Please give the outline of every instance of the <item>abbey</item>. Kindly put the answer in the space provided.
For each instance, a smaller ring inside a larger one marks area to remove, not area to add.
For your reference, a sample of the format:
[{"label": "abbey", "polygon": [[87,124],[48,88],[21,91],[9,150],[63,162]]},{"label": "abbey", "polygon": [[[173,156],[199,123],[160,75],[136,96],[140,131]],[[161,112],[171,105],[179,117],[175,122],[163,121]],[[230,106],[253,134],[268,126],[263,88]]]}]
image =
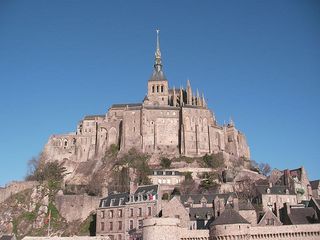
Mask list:
[{"label": "abbey", "polygon": [[157,31],[157,39],[153,72],[147,83],[147,94],[141,103],[113,104],[105,115],[99,115],[87,116],[79,122],[75,133],[51,136],[45,148],[45,152],[51,160],[65,160],[82,161],[103,156],[107,148],[113,144],[118,146],[119,150],[124,152],[134,148],[142,152],[150,154],[163,154],[169,156],[201,156],[212,153],[223,152],[231,156],[250,158],[250,151],[244,135],[237,129],[232,121],[222,126],[218,125],[214,115],[208,108],[203,93],[200,97],[198,90],[195,95],[188,79],[186,88],[169,88],[169,84],[163,70],[159,39],[159,31]]}]

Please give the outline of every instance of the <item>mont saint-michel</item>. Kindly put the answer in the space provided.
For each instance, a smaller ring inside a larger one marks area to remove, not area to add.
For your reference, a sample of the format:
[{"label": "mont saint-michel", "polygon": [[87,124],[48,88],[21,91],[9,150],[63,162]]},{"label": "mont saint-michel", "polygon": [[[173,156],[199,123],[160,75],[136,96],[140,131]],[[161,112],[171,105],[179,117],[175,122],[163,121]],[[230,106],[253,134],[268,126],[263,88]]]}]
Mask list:
[{"label": "mont saint-michel", "polygon": [[153,71],[147,82],[147,93],[141,103],[124,103],[112,105],[104,115],[93,115],[85,116],[78,124],[75,133],[54,135],[50,137],[49,141],[45,147],[44,153],[48,159],[63,162],[85,162],[89,160],[101,158],[105,153],[106,149],[112,145],[116,145],[120,152],[126,152],[133,148],[142,153],[172,157],[180,156],[195,157],[200,157],[206,154],[223,153],[226,159],[236,160],[242,157],[250,160],[250,152],[245,135],[238,130],[231,119],[230,124],[219,125],[213,112],[207,106],[204,94],[200,95],[198,90],[194,91],[188,79],[185,88],[169,88],[169,82],[164,73],[160,48],[159,31],[157,31],[156,47]]}]

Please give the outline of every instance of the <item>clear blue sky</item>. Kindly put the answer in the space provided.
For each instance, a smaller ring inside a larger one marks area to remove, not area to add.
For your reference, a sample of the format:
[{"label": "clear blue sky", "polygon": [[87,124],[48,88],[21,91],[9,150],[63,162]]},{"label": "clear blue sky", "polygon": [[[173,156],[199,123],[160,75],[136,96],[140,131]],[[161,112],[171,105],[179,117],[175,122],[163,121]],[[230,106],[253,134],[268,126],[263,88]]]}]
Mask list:
[{"label": "clear blue sky", "polygon": [[155,46],[155,28],[161,28],[161,47],[165,73],[171,86],[185,85],[189,77],[193,88],[204,92],[210,107],[215,113],[220,124],[232,117],[239,129],[245,133],[251,148],[252,158],[259,162],[266,162],[279,169],[305,166],[311,179],[320,178],[319,136],[320,128],[320,1],[277,1],[237,1],[107,1],[57,0],[53,1],[35,0],[22,1],[12,0],[0,0],[0,124],[1,128],[0,141],[0,186],[12,180],[21,180],[25,176],[28,160],[39,153],[51,134],[75,131],[77,122],[84,116],[90,114],[104,114],[112,103],[141,102],[146,92],[146,83],[152,71]]}]

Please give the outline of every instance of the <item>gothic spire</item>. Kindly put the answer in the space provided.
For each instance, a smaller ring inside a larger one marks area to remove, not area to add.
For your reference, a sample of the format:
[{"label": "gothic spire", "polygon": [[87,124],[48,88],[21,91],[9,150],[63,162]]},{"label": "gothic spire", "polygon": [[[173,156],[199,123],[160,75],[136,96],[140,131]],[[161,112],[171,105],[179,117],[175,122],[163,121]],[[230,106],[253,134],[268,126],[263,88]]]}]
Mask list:
[{"label": "gothic spire", "polygon": [[162,65],[161,56],[160,45],[159,34],[160,30],[158,29],[156,30],[157,34],[156,50],[155,55],[155,62],[154,66],[156,71],[158,71],[158,72],[162,70]]},{"label": "gothic spire", "polygon": [[154,69],[152,75],[150,79],[152,81],[166,80],[166,78],[162,70],[162,63],[160,47],[160,43],[159,34],[160,30],[158,28],[156,31],[157,35],[156,42],[156,47],[155,56]]}]

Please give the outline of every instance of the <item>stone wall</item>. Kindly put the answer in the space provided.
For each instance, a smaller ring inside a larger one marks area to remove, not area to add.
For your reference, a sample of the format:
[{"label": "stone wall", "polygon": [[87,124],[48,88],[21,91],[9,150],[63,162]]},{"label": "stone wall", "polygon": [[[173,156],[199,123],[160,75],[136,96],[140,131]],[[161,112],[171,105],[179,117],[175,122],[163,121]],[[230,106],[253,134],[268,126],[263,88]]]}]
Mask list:
[{"label": "stone wall", "polygon": [[95,212],[96,208],[99,206],[100,198],[98,197],[89,196],[85,194],[83,195],[57,195],[55,198],[55,204],[61,216],[63,217],[69,222],[76,220],[80,220],[82,221],[86,219],[90,214],[90,213]]},{"label": "stone wall", "polygon": [[81,236],[63,237],[54,236],[50,237],[41,237],[27,236],[22,239],[24,240],[109,240],[111,239],[107,236]]},{"label": "stone wall", "polygon": [[8,184],[3,188],[0,188],[0,203],[4,202],[7,199],[14,194],[18,193],[27,189],[30,189],[40,184],[36,181],[15,181]]},{"label": "stone wall", "polygon": [[143,240],[166,240],[168,239],[173,240],[209,240],[209,230],[189,230],[180,226],[180,220],[177,218],[153,218],[151,219],[147,219],[143,221]]},{"label": "stone wall", "polygon": [[212,226],[210,230],[210,240],[231,239],[263,239],[267,240],[270,239],[293,240],[304,240],[302,239],[311,240],[320,240],[320,224],[296,225],[267,226],[260,227],[256,226],[251,226],[248,224],[229,224],[231,225],[226,225]]}]

